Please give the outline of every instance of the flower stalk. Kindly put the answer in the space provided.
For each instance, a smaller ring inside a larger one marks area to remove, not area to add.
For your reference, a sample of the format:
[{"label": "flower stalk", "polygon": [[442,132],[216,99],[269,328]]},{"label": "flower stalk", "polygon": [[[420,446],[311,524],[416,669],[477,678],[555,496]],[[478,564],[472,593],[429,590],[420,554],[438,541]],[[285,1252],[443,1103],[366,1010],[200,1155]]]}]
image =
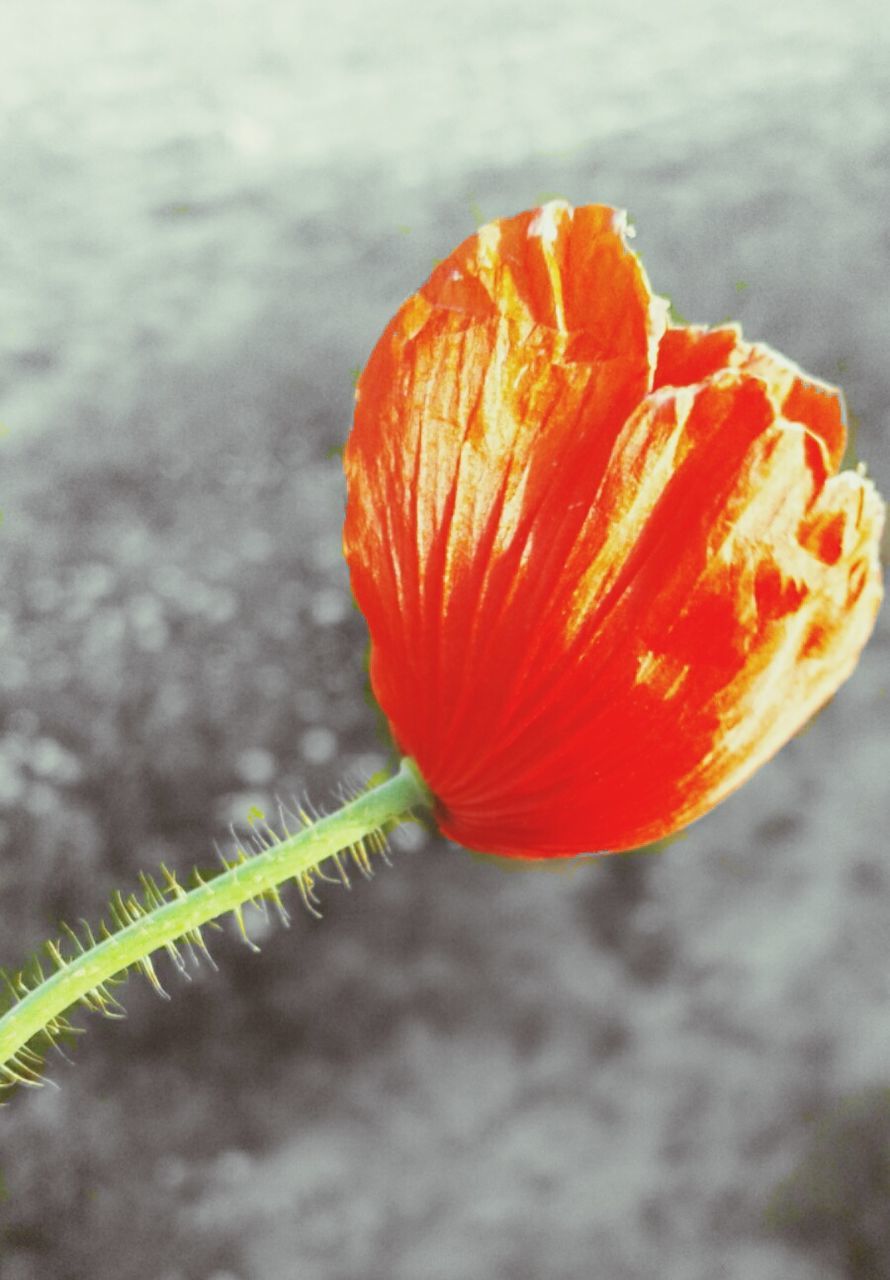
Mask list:
[{"label": "flower stalk", "polygon": [[187,890],[163,867],[163,888],[151,877],[141,876],[142,897],[115,895],[110,908],[115,928],[102,927],[99,941],[87,926],[84,940],[66,927],[67,942],[49,942],[45,948],[56,969],[45,978],[37,961],[37,981],[32,985],[21,975],[6,980],[15,1002],[0,1020],[0,1086],[40,1084],[40,1054],[29,1043],[42,1035],[50,1043],[75,1030],[63,1015],[77,1003],[112,1017],[123,1013],[110,988],[129,968],[139,967],[161,994],[165,994],[155,974],[151,956],[163,948],[180,970],[185,971],[180,946],[208,954],[200,929],[227,913],[233,913],[246,939],[242,910],[247,903],[272,900],[286,918],[277,887],[294,878],[309,909],[314,910],[312,889],[316,879],[329,879],[322,866],[333,859],[339,879],[348,883],[339,854],[348,852],[365,875],[371,871],[367,848],[383,850],[383,833],[407,818],[416,807],[430,805],[432,798],[413,762],[404,758],[398,773],[355,798],[337,811],[279,840],[271,831],[259,838],[260,850],[248,856],[239,848],[237,858],[220,874]]}]

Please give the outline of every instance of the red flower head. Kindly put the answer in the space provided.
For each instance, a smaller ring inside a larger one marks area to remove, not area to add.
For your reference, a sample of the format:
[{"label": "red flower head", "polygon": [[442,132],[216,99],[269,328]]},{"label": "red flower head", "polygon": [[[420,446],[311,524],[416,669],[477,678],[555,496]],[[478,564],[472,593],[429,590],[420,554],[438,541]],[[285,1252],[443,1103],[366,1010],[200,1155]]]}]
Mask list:
[{"label": "red flower head", "polygon": [[884,504],[860,472],[836,473],[846,441],[840,395],[765,346],[744,342],[737,327],[674,327],[626,241],[624,217],[609,207],[554,204],[482,227],[442,262],[388,324],[359,382],[354,426],[345,453],[348,499],[344,538],[353,589],[371,631],[371,684],[402,751],[413,758],[436,800],[436,819],[446,836],[477,850],[529,858],[624,849],[666,836],[708,811],[778,750],[849,676],[873,627],[882,594],[878,550]]}]

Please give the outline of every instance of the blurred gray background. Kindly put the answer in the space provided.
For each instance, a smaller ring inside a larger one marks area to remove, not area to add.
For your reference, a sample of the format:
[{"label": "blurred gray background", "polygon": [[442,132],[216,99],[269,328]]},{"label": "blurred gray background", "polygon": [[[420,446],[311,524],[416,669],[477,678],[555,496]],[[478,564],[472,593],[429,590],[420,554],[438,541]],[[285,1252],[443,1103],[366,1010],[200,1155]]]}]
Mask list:
[{"label": "blurred gray background", "polygon": [[[555,195],[628,207],[652,284],[690,322],[732,319],[846,391],[857,458],[890,493],[888,21],[881,3],[641,3],[625,11],[584,0],[375,0],[4,0],[0,12],[0,418],[10,430],[1,447],[0,964],[15,966],[65,919],[96,918],[108,894],[164,860],[182,871],[212,862],[212,842],[277,792],[330,803],[342,778],[364,778],[388,761],[365,690],[363,623],[352,607],[339,547],[344,491],[336,451],[348,431],[354,374],[397,305],[480,220],[512,213]],[[374,882],[326,892],[323,923],[298,910],[290,932],[252,920],[259,957],[224,930],[213,945],[220,972],[170,980],[171,1004],[131,979],[126,1023],[91,1021],[70,1065],[53,1061],[54,1087],[15,1095],[0,1116],[0,1280],[826,1280],[890,1276],[890,970],[888,612],[856,674],[831,705],[746,788],[667,849],[546,870],[502,868],[411,828]]]}]

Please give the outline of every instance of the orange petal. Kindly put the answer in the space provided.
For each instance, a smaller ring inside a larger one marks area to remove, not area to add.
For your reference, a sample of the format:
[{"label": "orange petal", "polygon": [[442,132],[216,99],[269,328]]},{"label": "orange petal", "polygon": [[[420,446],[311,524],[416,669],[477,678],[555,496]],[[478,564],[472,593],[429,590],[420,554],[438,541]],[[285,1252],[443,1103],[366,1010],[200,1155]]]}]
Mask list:
[{"label": "orange petal", "polygon": [[726,367],[741,370],[762,378],[783,417],[804,424],[824,442],[832,470],[839,466],[846,444],[843,401],[840,390],[805,374],[792,362],[764,344],[744,342],[738,325],[727,325],[711,330],[703,326],[668,327],[660,341],[654,386],[685,386],[703,380]]},{"label": "orange petal", "polygon": [[[482,228],[438,267],[425,287],[405,303],[383,334],[359,382],[354,426],[345,455],[349,495],[344,540],[356,598],[367,619],[372,636],[372,685],[403,750],[414,755],[421,743],[428,766],[447,760],[453,746],[447,728],[461,699],[479,697],[478,677],[467,665],[468,627],[481,646],[517,582],[526,542],[533,532],[530,513],[547,527],[549,554],[555,565],[587,511],[589,486],[608,463],[613,439],[651,383],[651,363],[665,318],[662,300],[653,300],[640,265],[623,240],[623,221],[611,208],[576,210],[557,204]],[[532,584],[521,605],[530,618],[545,602],[542,583]],[[569,266],[574,285],[564,289],[562,273]]]},{"label": "orange petal", "polygon": [[655,389],[665,386],[685,386],[701,381],[726,368],[740,340],[740,333],[737,326],[732,325],[710,330],[703,326],[669,326],[660,340],[654,384]]},{"label": "orange petal", "polygon": [[[851,472],[826,480],[822,449],[805,429],[777,417],[761,383],[728,373],[715,383],[649,398],[617,444],[609,479],[591,506],[591,520],[566,571],[578,583],[575,605],[559,640],[552,626],[538,671],[526,677],[522,707],[513,704],[514,732],[499,726],[494,750],[463,793],[441,822],[446,834],[471,847],[529,856],[632,847],[671,834],[714,806],[784,744],[849,675],[874,624],[882,593],[877,551],[884,508],[869,481]],[[647,462],[632,504],[612,504],[640,446]],[[621,550],[610,511],[628,542]],[[586,576],[577,570],[591,556]]]}]

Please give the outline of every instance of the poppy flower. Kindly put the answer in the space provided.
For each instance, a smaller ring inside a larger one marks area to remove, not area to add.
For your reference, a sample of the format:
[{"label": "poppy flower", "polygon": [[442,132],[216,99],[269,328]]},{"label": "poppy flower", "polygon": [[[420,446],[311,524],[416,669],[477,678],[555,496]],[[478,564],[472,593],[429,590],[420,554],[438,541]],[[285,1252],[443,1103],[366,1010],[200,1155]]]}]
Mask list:
[{"label": "poppy flower", "polygon": [[624,216],[610,207],[553,203],[482,227],[445,259],[388,324],[358,383],[354,424],[345,453],[348,495],[344,543],[354,594],[370,628],[370,681],[400,749],[414,760],[435,799],[436,822],[447,837],[479,851],[530,858],[622,850],[666,837],[711,809],[781,747],[849,676],[873,627],[882,592],[878,550],[884,505],[862,471],[836,473],[846,444],[841,396],[766,346],[746,342],[737,327],[674,326],[629,246]]}]

